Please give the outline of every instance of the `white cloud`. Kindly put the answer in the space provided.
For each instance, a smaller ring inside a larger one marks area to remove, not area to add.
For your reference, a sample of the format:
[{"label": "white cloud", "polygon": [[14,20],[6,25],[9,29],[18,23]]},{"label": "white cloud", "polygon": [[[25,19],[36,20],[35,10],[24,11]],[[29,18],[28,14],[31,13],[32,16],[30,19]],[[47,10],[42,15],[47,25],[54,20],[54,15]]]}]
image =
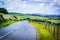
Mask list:
[{"label": "white cloud", "polygon": [[39,2],[51,2],[53,0],[26,0],[28,1]]},{"label": "white cloud", "polygon": [[[53,1],[51,0],[52,2],[45,4],[47,3],[42,2],[43,3],[35,4],[27,4],[25,0],[24,2],[21,0],[5,0],[5,1],[8,11],[12,11],[24,13],[39,13],[52,14],[57,14],[58,12],[57,11],[59,8],[55,6],[53,6],[57,3],[58,5],[59,0],[58,1],[56,0]],[[38,1],[36,2],[40,1],[40,2],[42,1],[40,0],[33,0],[34,1]],[[50,0],[47,1],[48,0],[46,0],[45,1],[49,2]],[[31,1],[32,1],[32,0],[28,0]],[[43,2],[44,0],[42,0]]]}]

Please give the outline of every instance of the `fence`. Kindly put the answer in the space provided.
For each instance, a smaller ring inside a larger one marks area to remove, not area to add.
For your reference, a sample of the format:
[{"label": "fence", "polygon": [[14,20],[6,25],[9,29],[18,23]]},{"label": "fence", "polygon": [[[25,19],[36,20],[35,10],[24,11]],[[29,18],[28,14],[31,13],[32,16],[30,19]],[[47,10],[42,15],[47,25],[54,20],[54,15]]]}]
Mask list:
[{"label": "fence", "polygon": [[44,28],[47,29],[55,40],[60,40],[60,27],[57,25],[46,23],[45,24]]},{"label": "fence", "polygon": [[52,24],[51,23],[51,22],[42,21],[40,20],[41,21],[37,20],[31,20],[29,21],[34,21],[40,23],[38,24],[42,23],[40,24],[45,25],[44,28],[45,29],[47,29],[50,33],[52,36],[50,37],[52,37],[56,40],[60,40],[60,26]]}]

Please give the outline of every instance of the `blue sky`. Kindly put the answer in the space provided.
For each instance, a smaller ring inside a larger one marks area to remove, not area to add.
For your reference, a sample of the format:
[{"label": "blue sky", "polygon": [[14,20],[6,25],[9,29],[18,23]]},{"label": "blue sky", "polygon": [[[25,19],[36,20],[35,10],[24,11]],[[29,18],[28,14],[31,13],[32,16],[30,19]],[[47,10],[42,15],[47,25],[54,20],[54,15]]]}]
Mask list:
[{"label": "blue sky", "polygon": [[60,0],[0,0],[0,7],[4,7],[5,8],[10,12],[15,12],[24,13],[24,14],[28,13],[32,14],[33,13],[46,14],[53,14],[60,15]]}]

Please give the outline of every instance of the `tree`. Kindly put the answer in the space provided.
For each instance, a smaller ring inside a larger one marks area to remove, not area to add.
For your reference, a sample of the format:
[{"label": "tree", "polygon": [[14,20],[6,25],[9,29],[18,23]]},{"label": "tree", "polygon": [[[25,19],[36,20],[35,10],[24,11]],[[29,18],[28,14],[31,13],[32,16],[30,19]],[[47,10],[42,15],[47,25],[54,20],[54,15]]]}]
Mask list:
[{"label": "tree", "polygon": [[7,10],[4,8],[0,8],[0,13],[7,14],[8,14]]},{"label": "tree", "polygon": [[14,15],[12,16],[16,19],[18,18]]}]

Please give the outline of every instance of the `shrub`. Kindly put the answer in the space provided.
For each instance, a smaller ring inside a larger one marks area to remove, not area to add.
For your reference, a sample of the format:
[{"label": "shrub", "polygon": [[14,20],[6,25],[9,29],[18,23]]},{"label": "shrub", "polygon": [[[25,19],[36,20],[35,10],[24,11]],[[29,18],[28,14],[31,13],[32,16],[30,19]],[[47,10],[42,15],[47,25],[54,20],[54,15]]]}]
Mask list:
[{"label": "shrub", "polygon": [[0,13],[7,14],[8,14],[7,10],[4,8],[0,8]]},{"label": "shrub", "polygon": [[9,20],[12,20],[10,17]]},{"label": "shrub", "polygon": [[56,25],[60,26],[60,23],[56,23]]},{"label": "shrub", "polygon": [[12,16],[16,19],[18,18],[14,15]]}]

